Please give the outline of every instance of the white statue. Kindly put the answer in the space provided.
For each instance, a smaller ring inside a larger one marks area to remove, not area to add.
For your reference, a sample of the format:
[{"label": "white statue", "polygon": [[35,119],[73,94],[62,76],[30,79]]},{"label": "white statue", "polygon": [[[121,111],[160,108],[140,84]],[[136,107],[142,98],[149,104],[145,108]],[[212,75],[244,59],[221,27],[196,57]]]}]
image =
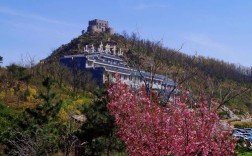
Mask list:
[{"label": "white statue", "polygon": [[118,54],[118,56],[122,56],[122,52],[120,47]]},{"label": "white statue", "polygon": [[93,44],[91,46],[91,52],[94,53],[95,51]]},{"label": "white statue", "polygon": [[113,51],[113,55],[116,55],[116,46],[114,44],[112,51]]},{"label": "white statue", "polygon": [[103,47],[102,41],[100,45],[99,44],[98,52],[104,52]]},{"label": "white statue", "polygon": [[120,48],[121,54],[122,57],[124,53],[123,50],[122,52]]},{"label": "white statue", "polygon": [[87,44],[84,48],[84,52],[85,52],[89,53],[89,49]]},{"label": "white statue", "polygon": [[110,49],[110,45],[106,44],[105,48],[105,52],[110,53],[111,52]]}]

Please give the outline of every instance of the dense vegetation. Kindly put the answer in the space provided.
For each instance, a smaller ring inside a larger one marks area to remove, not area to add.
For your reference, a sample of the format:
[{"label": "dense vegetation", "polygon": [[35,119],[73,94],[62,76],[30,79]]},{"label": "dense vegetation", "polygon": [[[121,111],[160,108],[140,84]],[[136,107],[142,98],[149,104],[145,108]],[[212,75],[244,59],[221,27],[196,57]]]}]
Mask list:
[{"label": "dense vegetation", "polygon": [[[108,113],[106,107],[106,100],[101,102],[101,97],[106,95],[105,87],[98,87],[95,82],[89,74],[83,71],[73,72],[64,66],[60,66],[57,62],[53,62],[45,64],[40,64],[30,67],[13,64],[0,69],[0,154],[19,155],[42,155],[63,154],[68,155],[75,152],[81,155],[96,155],[116,153],[123,153],[124,149],[124,145],[120,141],[115,135],[114,131],[114,120]],[[73,118],[73,116],[83,116],[86,124]]]},{"label": "dense vegetation", "polygon": [[226,105],[233,110],[237,114],[243,116],[248,116],[247,112],[251,113],[252,103],[251,97],[252,93],[250,89],[252,80],[252,72],[251,68],[233,64],[211,58],[206,58],[202,56],[191,56],[180,52],[182,48],[177,50],[164,47],[160,41],[154,42],[149,40],[141,39],[138,35],[134,33],[130,35],[124,32],[122,35],[118,34],[111,36],[105,33],[91,34],[86,33],[72,40],[70,43],[63,45],[54,51],[46,60],[49,61],[56,60],[64,55],[80,53],[85,45],[89,45],[93,44],[97,48],[102,41],[105,44],[116,45],[124,51],[125,59],[129,64],[139,70],[143,70],[151,72],[155,74],[164,74],[176,81],[185,89],[196,95],[202,94],[203,91],[209,98],[213,98],[221,104]]},{"label": "dense vegetation", "polygon": [[[97,86],[91,75],[85,72],[79,71],[74,72],[63,66],[58,63],[58,59],[64,55],[76,54],[80,53],[85,45],[90,44],[99,45],[101,41],[105,44],[108,43],[120,47],[124,51],[125,59],[129,64],[137,69],[145,70],[157,74],[163,74],[175,80],[183,90],[187,90],[193,95],[192,99],[203,94],[208,98],[216,101],[221,105],[225,105],[232,109],[235,113],[243,117],[252,111],[252,98],[250,89],[251,77],[251,69],[239,66],[210,58],[205,58],[201,56],[189,56],[180,52],[180,51],[163,47],[161,43],[142,39],[135,34],[129,35],[125,33],[111,36],[105,33],[95,34],[91,34],[85,33],[57,49],[47,58],[35,66],[32,61],[24,65],[12,64],[5,67],[0,67],[0,154],[7,153],[14,155],[25,155],[28,153],[33,155],[62,154],[68,155],[74,152],[85,155],[126,155],[123,144],[116,135],[117,128],[113,117],[109,115],[106,105],[108,102],[108,94],[104,86]],[[85,122],[77,121],[73,119],[73,115],[84,115]],[[0,66],[4,59],[0,55]]]}]

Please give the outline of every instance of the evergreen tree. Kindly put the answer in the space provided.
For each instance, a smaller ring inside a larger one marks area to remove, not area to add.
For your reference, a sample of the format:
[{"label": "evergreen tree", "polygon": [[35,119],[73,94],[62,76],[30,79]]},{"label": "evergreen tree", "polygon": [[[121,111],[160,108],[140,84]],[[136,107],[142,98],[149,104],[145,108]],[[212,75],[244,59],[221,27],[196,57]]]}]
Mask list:
[{"label": "evergreen tree", "polygon": [[56,119],[58,113],[61,107],[62,102],[53,102],[56,94],[51,91],[52,81],[47,77],[42,84],[46,89],[46,93],[41,93],[40,97],[43,99],[44,103],[38,105],[34,108],[28,108],[23,111],[16,121],[17,125],[12,127],[13,131],[9,131],[4,134],[5,138],[6,138],[5,143],[8,147],[7,153],[11,155],[47,155],[50,153],[54,153],[58,151],[60,147],[60,138],[63,132],[60,130],[64,128]]},{"label": "evergreen tree", "polygon": [[77,135],[81,142],[86,142],[85,151],[82,151],[82,154],[87,155],[100,155],[102,154],[111,155],[112,152],[121,152],[125,149],[123,144],[116,135],[115,133],[116,129],[115,125],[114,118],[110,115],[106,106],[108,102],[108,94],[106,90],[103,89],[96,91],[95,95],[96,95],[94,103],[85,105],[83,112],[86,116],[87,120],[83,125]]},{"label": "evergreen tree", "polygon": [[1,65],[3,61],[3,57],[1,56],[0,56],[0,63]]}]

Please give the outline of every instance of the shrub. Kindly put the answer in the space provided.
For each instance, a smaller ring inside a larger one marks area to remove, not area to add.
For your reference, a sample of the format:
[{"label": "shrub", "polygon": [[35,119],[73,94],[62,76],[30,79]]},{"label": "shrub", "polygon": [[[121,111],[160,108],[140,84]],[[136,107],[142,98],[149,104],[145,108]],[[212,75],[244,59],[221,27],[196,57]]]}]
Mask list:
[{"label": "shrub", "polygon": [[237,128],[252,128],[252,122],[238,122],[234,124],[234,127]]}]

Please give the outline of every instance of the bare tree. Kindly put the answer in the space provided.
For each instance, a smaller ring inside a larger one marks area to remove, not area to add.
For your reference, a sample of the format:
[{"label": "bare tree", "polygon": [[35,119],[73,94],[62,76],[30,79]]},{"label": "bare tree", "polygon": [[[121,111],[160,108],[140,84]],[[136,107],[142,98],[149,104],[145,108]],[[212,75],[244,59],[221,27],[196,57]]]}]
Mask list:
[{"label": "bare tree", "polygon": [[17,132],[17,137],[11,140],[8,140],[9,144],[14,148],[10,149],[10,150],[8,154],[11,155],[27,156],[28,155],[38,155],[37,149],[38,151],[38,146],[37,142],[36,142],[28,135],[24,134],[20,132]]},{"label": "bare tree", "polygon": [[[132,67],[136,69],[139,73],[145,85],[150,92],[151,93],[153,89],[154,79],[156,74],[160,73],[170,77],[176,82],[176,85],[171,86],[170,92],[166,95],[168,100],[170,99],[171,95],[175,93],[176,88],[197,75],[197,70],[187,65],[194,61],[194,58],[189,61],[188,60],[186,65],[181,64],[181,66],[176,68],[175,70],[171,70],[175,63],[173,61],[174,56],[183,48],[183,44],[178,50],[171,50],[168,52],[162,45],[162,40],[157,42],[153,42],[146,40],[140,40],[137,34],[133,33],[131,37],[126,36],[126,40],[129,40],[130,44],[130,49],[127,51],[125,61]],[[150,78],[146,78],[143,74],[142,70],[149,72],[151,76]],[[158,93],[159,96],[164,90],[161,89]],[[183,70],[183,72],[180,71]]]}]

